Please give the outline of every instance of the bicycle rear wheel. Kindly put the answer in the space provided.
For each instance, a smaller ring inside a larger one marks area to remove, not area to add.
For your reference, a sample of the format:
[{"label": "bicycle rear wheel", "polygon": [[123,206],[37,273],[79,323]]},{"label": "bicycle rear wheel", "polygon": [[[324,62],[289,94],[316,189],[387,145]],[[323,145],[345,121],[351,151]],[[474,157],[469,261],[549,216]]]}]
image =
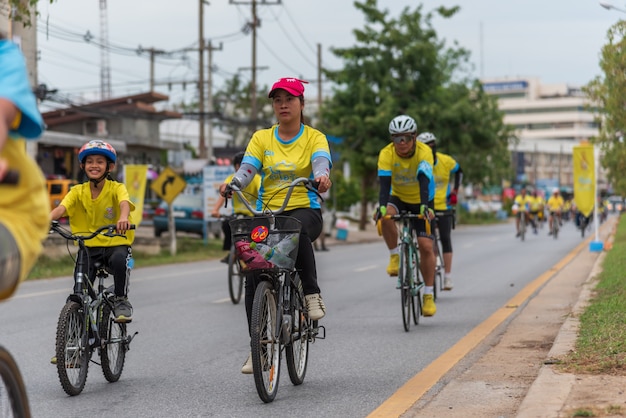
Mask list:
[{"label": "bicycle rear wheel", "polygon": [[309,334],[312,329],[312,321],[304,313],[304,298],[302,286],[300,279],[297,273],[293,273],[293,283],[291,287],[291,294],[290,299],[291,303],[291,307],[290,311],[292,320],[290,342],[287,344],[285,352],[288,371],[291,382],[295,385],[299,385],[303,383],[306,373],[308,360],[309,346]]},{"label": "bicycle rear wheel", "polygon": [[105,302],[102,307],[102,319],[100,325],[100,336],[103,346],[99,349],[103,374],[107,381],[112,382],[118,381],[122,373],[125,361],[125,356],[127,349],[126,336],[127,338],[127,329],[125,323],[116,323],[114,320],[114,315],[112,307]]},{"label": "bicycle rear wheel", "polygon": [[401,244],[400,255],[399,278],[400,284],[401,302],[403,325],[406,332],[408,332],[410,328],[411,316],[413,301],[413,297],[411,293],[411,278],[412,270],[409,246],[406,243]]},{"label": "bicycle rear wheel", "polygon": [[269,281],[261,280],[256,289],[253,304],[251,322],[251,342],[253,373],[256,387],[259,397],[266,403],[272,402],[276,395],[278,387],[280,371],[281,349],[280,342],[278,338],[278,315],[275,294]]},{"label": "bicycle rear wheel", "polygon": [[229,292],[231,300],[233,304],[238,304],[241,299],[243,288],[243,275],[241,271],[241,266],[239,261],[236,256],[235,249],[234,251],[234,244],[231,248],[229,255],[228,268],[228,272]]},{"label": "bicycle rear wheel", "polygon": [[521,241],[525,241],[526,225],[527,221],[526,217],[524,213],[522,213],[520,221],[520,237]]},{"label": "bicycle rear wheel", "polygon": [[10,353],[5,348],[0,346],[0,375],[2,379],[0,389],[0,417],[31,417],[26,389],[20,372],[16,362]]},{"label": "bicycle rear wheel", "polygon": [[86,382],[88,370],[88,366],[91,355],[91,348],[89,344],[88,332],[86,326],[85,313],[81,305],[72,301],[70,301],[65,304],[60,314],[57,326],[56,341],[56,346],[57,370],[61,384],[64,390],[68,395],[73,396],[80,394],[82,391]]}]

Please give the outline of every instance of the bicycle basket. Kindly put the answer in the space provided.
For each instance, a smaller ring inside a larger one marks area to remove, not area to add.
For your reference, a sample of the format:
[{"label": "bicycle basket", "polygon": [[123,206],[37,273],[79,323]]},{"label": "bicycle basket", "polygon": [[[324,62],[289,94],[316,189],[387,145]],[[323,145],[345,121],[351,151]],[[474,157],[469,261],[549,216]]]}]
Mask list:
[{"label": "bicycle basket", "polygon": [[[255,270],[273,268],[293,269],[297,257],[301,224],[299,220],[288,216],[262,217],[236,219],[229,222],[231,228],[232,240],[235,246],[238,258],[245,264],[245,270]],[[276,222],[272,229],[272,221]]]}]

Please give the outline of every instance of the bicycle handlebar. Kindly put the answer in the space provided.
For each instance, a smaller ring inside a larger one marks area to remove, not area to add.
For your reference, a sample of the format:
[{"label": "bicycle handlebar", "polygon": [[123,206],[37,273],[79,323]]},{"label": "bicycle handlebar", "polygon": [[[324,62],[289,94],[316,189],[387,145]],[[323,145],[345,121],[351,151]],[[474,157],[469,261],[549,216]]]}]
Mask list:
[{"label": "bicycle handlebar", "polygon": [[429,236],[431,233],[431,219],[427,216],[421,214],[417,214],[409,212],[403,212],[393,215],[386,214],[381,218],[396,220],[396,221],[404,219],[421,219],[425,221],[426,227],[426,232]]},{"label": "bicycle handlebar", "polygon": [[240,188],[233,184],[228,186],[240,199],[242,202],[252,214],[256,216],[269,215],[277,215],[283,213],[291,197],[292,192],[297,185],[301,184],[306,188],[314,193],[323,200],[323,198],[317,190],[319,183],[304,177],[298,177],[286,186],[281,187],[281,190],[287,188],[288,190],[281,207],[276,210],[272,211],[268,209],[260,210],[255,209],[244,195],[244,194]]},{"label": "bicycle handlebar", "polygon": [[[123,234],[115,233],[117,225],[113,224],[105,225],[100,227],[95,231],[88,235],[81,235],[75,234],[60,226],[59,222],[54,219],[51,223],[51,231],[56,232],[66,239],[76,241],[86,241],[92,239],[106,230],[107,232],[103,233],[104,236],[111,237],[124,236]],[[129,229],[136,229],[136,225],[131,224]]]}]

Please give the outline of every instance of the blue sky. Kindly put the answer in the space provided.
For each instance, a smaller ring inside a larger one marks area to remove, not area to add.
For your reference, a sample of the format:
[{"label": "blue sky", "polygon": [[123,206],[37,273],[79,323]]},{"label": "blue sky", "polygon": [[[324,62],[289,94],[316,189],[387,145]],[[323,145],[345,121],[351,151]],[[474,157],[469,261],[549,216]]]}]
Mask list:
[{"label": "blue sky", "polygon": [[[597,62],[609,27],[626,16],[624,12],[603,9],[596,0],[487,0],[459,1],[433,0],[424,2],[424,11],[440,6],[461,5],[461,11],[450,20],[436,19],[434,25],[440,37],[458,43],[471,51],[476,77],[538,77],[545,83],[564,83],[583,85],[601,73]],[[363,17],[350,0],[283,0],[281,5],[257,5],[261,26],[258,30],[257,65],[268,68],[258,71],[257,83],[269,85],[281,76],[302,76],[315,81],[317,74],[317,43],[322,46],[322,66],[337,69],[341,64],[329,51],[330,46],[345,47],[354,44],[352,30],[363,25]],[[148,90],[149,60],[134,53],[139,46],[171,52],[198,46],[198,0],[107,0],[109,44],[114,48],[109,55],[114,96]],[[99,94],[101,49],[93,43],[100,37],[99,0],[57,0],[53,4],[40,0],[38,36],[38,47],[40,51],[39,81],[68,94],[93,98]],[[205,38],[221,49],[213,52],[213,87],[218,88],[237,71],[249,79],[252,59],[251,36],[241,31],[251,15],[250,0],[237,0],[231,5],[228,0],[210,0],[204,11]],[[198,52],[189,52],[185,57],[180,53],[158,58],[154,74],[158,82],[196,79]],[[157,86],[156,90],[170,95],[173,100],[189,100],[195,93],[194,87],[175,84],[170,91],[166,85]],[[406,6],[414,7],[418,3],[404,0],[378,0],[379,8],[388,9],[394,17]],[[88,32],[96,38],[90,43],[84,42],[83,35]],[[612,3],[626,10],[626,4]]]}]

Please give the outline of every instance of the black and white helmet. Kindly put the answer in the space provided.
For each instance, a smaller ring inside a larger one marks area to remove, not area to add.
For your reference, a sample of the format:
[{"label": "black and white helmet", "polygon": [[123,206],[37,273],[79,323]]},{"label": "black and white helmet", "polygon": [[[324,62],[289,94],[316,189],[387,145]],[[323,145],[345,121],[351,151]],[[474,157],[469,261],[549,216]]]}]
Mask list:
[{"label": "black and white helmet", "polygon": [[434,142],[437,140],[436,139],[435,135],[429,132],[423,132],[417,137],[418,141],[419,141],[425,144],[429,144]]},{"label": "black and white helmet", "polygon": [[409,116],[401,115],[396,117],[390,122],[389,127],[389,132],[391,135],[411,133],[417,133],[417,125],[414,119]]}]

